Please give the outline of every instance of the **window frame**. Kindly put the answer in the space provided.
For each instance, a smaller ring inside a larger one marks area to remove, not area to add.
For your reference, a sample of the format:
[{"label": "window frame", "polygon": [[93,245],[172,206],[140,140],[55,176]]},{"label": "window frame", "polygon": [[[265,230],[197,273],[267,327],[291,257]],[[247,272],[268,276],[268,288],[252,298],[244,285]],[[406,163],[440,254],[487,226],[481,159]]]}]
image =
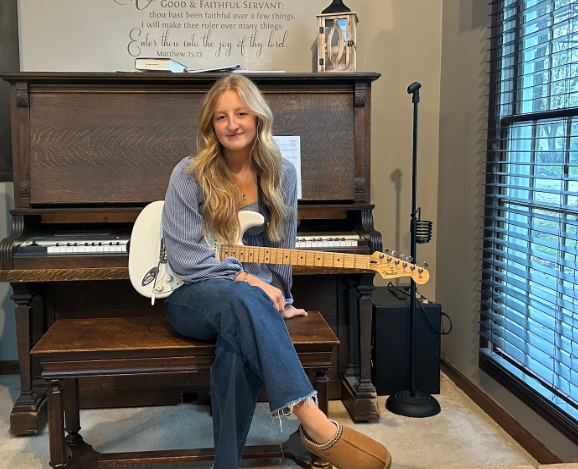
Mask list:
[{"label": "window frame", "polygon": [[[490,256],[486,253],[495,245],[488,238],[495,235],[491,229],[497,225],[490,225],[488,221],[497,211],[491,207],[495,199],[495,195],[500,193],[500,189],[493,184],[504,182],[508,176],[493,175],[493,172],[506,173],[507,161],[501,164],[500,153],[507,150],[508,127],[517,122],[569,117],[573,116],[578,123],[578,108],[565,109],[519,114],[519,108],[512,108],[511,116],[500,118],[502,54],[501,50],[503,45],[501,26],[503,20],[505,0],[495,0],[492,5],[492,20],[491,31],[489,97],[487,154],[484,203],[483,257],[481,302],[492,300],[484,291],[484,282],[490,281],[493,277],[488,271],[491,266],[487,259],[497,259],[495,255]],[[486,317],[481,306],[479,325],[480,329],[479,342],[479,367],[572,441],[578,445],[578,421],[538,392],[529,384],[531,377],[518,376],[506,365],[514,362],[505,355],[501,355],[500,359],[495,359],[481,350],[493,347],[492,343],[481,334],[488,330],[482,323]],[[519,99],[519,80],[520,34],[523,26],[520,0],[514,0],[517,5],[513,64],[512,93],[517,103]]]}]

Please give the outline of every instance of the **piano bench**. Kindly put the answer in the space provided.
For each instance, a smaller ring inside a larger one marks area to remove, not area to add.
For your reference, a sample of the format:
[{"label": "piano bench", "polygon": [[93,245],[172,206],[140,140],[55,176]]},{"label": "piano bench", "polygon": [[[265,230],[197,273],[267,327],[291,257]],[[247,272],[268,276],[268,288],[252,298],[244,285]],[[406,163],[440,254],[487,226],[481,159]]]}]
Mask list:
[{"label": "piano bench", "polygon": [[[116,453],[99,453],[83,440],[79,433],[80,428],[78,378],[127,375],[189,373],[208,372],[214,359],[216,344],[187,339],[176,333],[165,317],[133,317],[127,318],[62,319],[55,322],[32,349],[30,353],[39,360],[42,368],[42,376],[48,383],[48,410],[50,465],[54,468],[86,469],[101,466],[205,461],[214,459],[212,448]],[[314,386],[318,392],[319,406],[326,413],[328,405],[328,379],[325,373],[331,365],[332,351],[339,341],[321,314],[313,310],[307,317],[296,317],[285,322],[303,367],[316,370]],[[283,445],[246,446],[243,458],[290,458],[303,468],[312,468],[315,457],[305,450],[296,431]]]}]

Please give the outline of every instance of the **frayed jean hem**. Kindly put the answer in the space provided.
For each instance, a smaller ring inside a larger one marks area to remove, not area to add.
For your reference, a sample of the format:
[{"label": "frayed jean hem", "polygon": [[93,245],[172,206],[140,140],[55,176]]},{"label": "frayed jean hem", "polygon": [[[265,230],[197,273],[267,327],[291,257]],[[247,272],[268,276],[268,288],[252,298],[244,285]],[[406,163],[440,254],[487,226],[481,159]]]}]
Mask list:
[{"label": "frayed jean hem", "polygon": [[277,409],[271,412],[271,417],[279,419],[280,428],[282,433],[282,419],[290,417],[293,413],[293,408],[302,402],[304,402],[309,406],[312,400],[318,408],[317,390],[316,392],[315,390],[306,396],[292,401]]}]

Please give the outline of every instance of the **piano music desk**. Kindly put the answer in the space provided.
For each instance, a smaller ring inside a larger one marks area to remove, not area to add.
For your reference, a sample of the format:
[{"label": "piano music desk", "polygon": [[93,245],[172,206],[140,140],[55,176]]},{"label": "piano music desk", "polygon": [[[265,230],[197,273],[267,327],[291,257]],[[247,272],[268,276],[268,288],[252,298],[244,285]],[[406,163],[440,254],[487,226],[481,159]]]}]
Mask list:
[{"label": "piano music desk", "polygon": [[[39,359],[42,367],[42,376],[48,383],[48,413],[50,452],[50,465],[55,468],[84,469],[101,466],[183,462],[213,460],[213,449],[190,449],[103,454],[96,451],[79,435],[80,425],[78,390],[78,379],[82,377],[123,376],[130,375],[195,373],[208,371],[214,359],[215,343],[190,340],[179,335],[174,331],[165,317],[134,317],[128,318],[63,319],[56,321],[33,348],[31,354]],[[319,312],[311,311],[307,317],[296,317],[285,322],[303,367],[315,370],[314,386],[318,393],[320,408],[327,413],[328,405],[328,379],[325,372],[331,365],[332,350],[339,342],[332,330]],[[246,447],[243,458],[283,457],[292,459],[303,468],[313,468],[312,455],[305,450],[300,442],[299,436],[296,431],[283,445],[267,445]]]}]

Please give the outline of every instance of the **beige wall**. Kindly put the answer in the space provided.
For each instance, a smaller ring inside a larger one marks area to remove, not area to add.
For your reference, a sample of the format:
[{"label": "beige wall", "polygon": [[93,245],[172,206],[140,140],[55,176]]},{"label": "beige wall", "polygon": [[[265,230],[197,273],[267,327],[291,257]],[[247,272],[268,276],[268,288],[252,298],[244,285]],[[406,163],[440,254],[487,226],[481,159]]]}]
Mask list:
[{"label": "beige wall", "polygon": [[[413,105],[406,88],[416,80],[422,84],[420,94],[418,136],[417,206],[422,208],[422,219],[434,221],[434,237],[430,244],[418,246],[418,259],[429,262],[431,271],[435,273],[436,259],[437,199],[438,177],[440,73],[441,41],[441,0],[426,0],[418,2],[392,1],[388,9],[375,14],[368,18],[368,36],[363,43],[370,53],[366,53],[363,69],[379,71],[383,76],[373,85],[372,112],[372,181],[371,197],[376,206],[374,213],[376,229],[383,234],[384,247],[409,255],[410,249],[409,229],[411,208]],[[429,283],[419,289],[425,296],[433,299],[437,275],[432,275]],[[384,280],[378,279],[376,284],[386,284]]]},{"label": "beige wall", "polygon": [[474,0],[444,0],[443,16],[441,68],[441,95],[439,115],[439,172],[437,258],[435,298],[452,318],[454,327],[451,334],[442,339],[442,354],[467,377],[487,393],[565,462],[578,461],[578,448],[505,389],[478,368],[478,330],[482,249],[484,163],[486,143],[488,92],[487,88],[489,65],[488,41],[491,10],[487,3]]}]

